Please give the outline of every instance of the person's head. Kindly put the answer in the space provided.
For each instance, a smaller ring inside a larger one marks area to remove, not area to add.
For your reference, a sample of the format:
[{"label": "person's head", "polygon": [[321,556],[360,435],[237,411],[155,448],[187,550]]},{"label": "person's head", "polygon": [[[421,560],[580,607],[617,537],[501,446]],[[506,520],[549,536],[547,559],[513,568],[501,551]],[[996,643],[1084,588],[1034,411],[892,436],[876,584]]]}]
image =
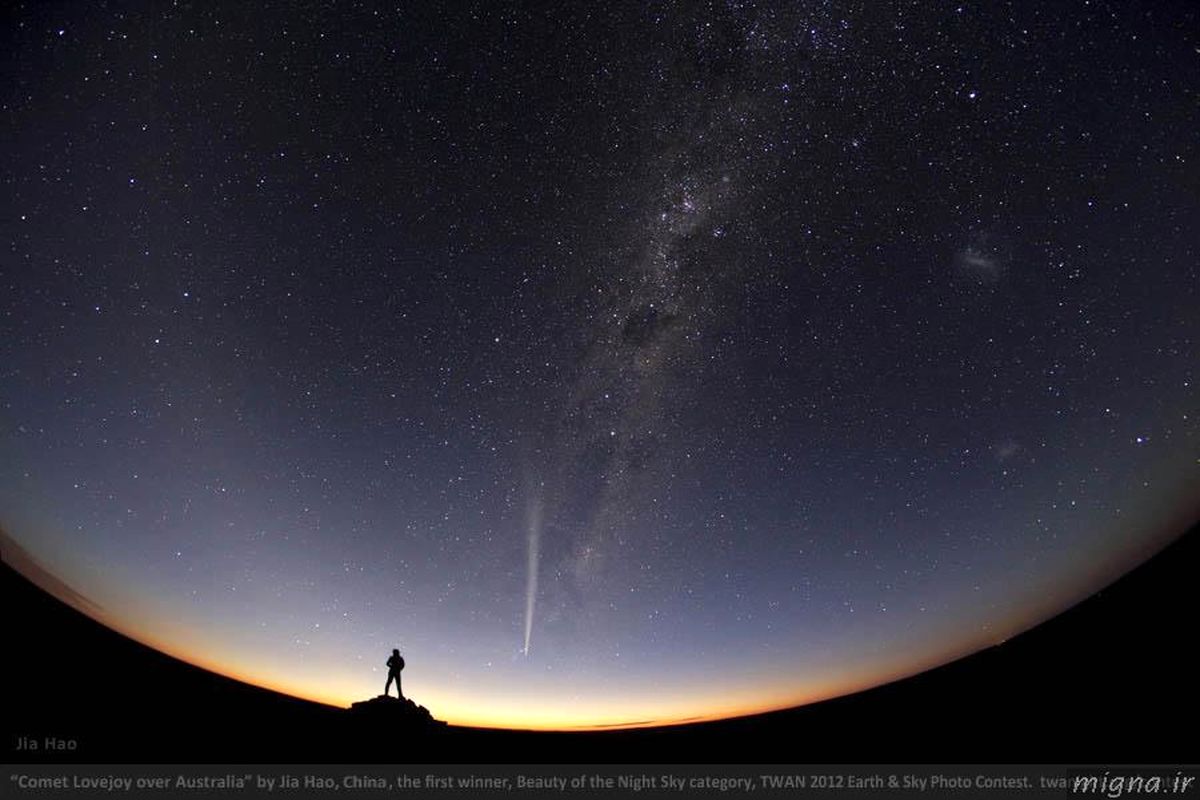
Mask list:
[{"label": "person's head", "polygon": [[394,648],[392,652],[395,655],[399,655],[399,650]]}]

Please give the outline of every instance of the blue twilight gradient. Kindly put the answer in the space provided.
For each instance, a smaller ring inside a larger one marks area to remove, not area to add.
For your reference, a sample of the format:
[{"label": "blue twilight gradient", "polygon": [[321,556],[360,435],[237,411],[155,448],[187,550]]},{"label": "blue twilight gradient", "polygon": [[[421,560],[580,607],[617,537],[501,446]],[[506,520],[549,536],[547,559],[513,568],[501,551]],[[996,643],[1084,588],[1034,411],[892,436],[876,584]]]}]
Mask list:
[{"label": "blue twilight gradient", "polygon": [[43,564],[104,608],[106,621],[196,661],[312,697],[343,701],[380,691],[390,648],[406,653],[406,689],[448,720],[551,726],[680,719],[787,705],[893,678],[1005,638],[1095,589],[1163,544],[1196,514],[1199,200],[1193,6],[880,9],[808,2],[537,13],[525,8],[324,9],[243,14],[237,4],[129,11],[41,6],[16,10],[1,49],[9,77],[0,302],[0,524]]}]

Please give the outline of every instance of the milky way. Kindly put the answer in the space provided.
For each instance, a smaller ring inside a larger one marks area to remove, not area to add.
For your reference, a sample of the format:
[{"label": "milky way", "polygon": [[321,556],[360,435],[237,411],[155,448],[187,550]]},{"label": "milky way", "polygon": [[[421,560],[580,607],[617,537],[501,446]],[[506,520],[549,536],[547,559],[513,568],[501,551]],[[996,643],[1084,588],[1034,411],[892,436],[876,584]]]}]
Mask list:
[{"label": "milky way", "polygon": [[255,10],[220,1],[187,8],[17,7],[5,28],[4,258],[0,264],[0,520],[4,530],[104,621],[193,661],[285,691],[341,703],[379,693],[392,646],[406,655],[405,690],[449,721],[548,728],[687,719],[787,706],[885,681],[1001,640],[1087,595],[1164,544],[1196,515],[1197,172],[1196,8],[1184,2],[1131,8],[1059,4],[880,7],[876,4],[659,3],[618,9],[450,4]]}]

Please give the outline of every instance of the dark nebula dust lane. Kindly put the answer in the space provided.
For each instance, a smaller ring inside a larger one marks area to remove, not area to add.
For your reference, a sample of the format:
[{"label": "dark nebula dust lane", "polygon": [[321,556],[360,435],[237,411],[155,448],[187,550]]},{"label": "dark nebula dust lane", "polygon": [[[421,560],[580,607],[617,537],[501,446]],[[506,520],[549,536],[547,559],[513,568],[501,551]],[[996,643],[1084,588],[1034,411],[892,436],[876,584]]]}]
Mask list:
[{"label": "dark nebula dust lane", "polygon": [[1095,590],[1166,543],[1197,515],[1198,149],[1197,11],[1192,4],[878,7],[856,3],[659,3],[620,9],[474,4],[246,9],[223,3],[156,9],[17,5],[3,28],[5,140],[0,309],[0,526],[98,618],[191,661],[299,695],[342,703],[378,692],[392,646],[406,653],[405,689],[450,722],[527,727],[572,727],[716,717],[796,704],[893,679],[1009,637]]}]

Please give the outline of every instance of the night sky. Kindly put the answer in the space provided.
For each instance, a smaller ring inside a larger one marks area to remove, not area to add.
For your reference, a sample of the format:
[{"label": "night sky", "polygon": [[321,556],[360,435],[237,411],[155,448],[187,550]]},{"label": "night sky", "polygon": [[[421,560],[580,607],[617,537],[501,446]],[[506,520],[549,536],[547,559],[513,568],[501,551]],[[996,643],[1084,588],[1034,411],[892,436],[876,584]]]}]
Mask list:
[{"label": "night sky", "polygon": [[1099,588],[1191,523],[1199,490],[1200,12],[1194,3],[702,3],[586,4],[36,3],[5,11],[0,289],[0,522],[10,537],[99,608],[99,619],[189,660],[281,690],[342,704],[381,693],[392,646],[406,655],[405,692],[448,721],[530,727],[646,724],[782,707],[879,683],[1001,641]]}]

